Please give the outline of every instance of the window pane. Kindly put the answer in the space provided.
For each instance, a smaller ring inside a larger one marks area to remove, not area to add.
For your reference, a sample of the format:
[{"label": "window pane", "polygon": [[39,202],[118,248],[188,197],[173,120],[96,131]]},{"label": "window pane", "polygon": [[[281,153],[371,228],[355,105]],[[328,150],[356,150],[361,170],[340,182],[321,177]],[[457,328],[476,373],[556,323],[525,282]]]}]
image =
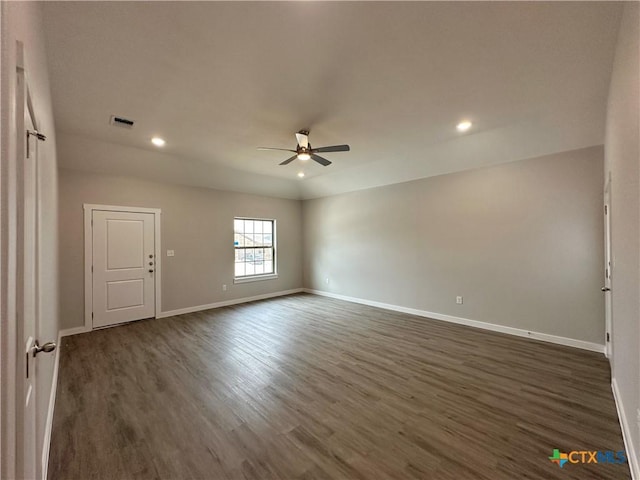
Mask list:
[{"label": "window pane", "polygon": [[234,231],[237,233],[243,233],[244,231],[244,222],[243,220],[235,219],[234,222]]},{"label": "window pane", "polygon": [[240,234],[236,233],[235,235],[234,233],[234,246],[244,246],[244,236]]},{"label": "window pane", "polygon": [[273,259],[272,254],[272,249],[270,248],[264,250],[264,259],[270,261]]},{"label": "window pane", "polygon": [[258,262],[260,263],[255,263],[255,274],[263,274],[264,272],[264,266],[263,262]]},{"label": "window pane", "polygon": [[261,234],[263,230],[262,227],[263,222],[259,221],[255,221],[254,224],[254,233],[259,233]]},{"label": "window pane", "polygon": [[250,220],[245,220],[244,223],[244,228],[245,233],[253,233],[254,231],[254,221]]},{"label": "window pane", "polygon": [[243,263],[236,263],[235,266],[235,276],[237,277],[246,275],[245,274],[245,264]]},{"label": "window pane", "polygon": [[245,260],[245,250],[241,249],[236,249],[235,254],[235,262],[244,262]]},{"label": "window pane", "polygon": [[263,237],[263,244],[267,246],[273,245],[272,244],[272,236],[269,232],[269,234],[264,234]]},{"label": "window pane", "polygon": [[252,262],[248,262],[244,264],[245,266],[245,275],[254,275],[255,273],[255,267]]},{"label": "window pane", "polygon": [[264,266],[264,273],[273,273],[273,262],[271,261],[265,261]]},{"label": "window pane", "polygon": [[263,227],[263,233],[272,233],[272,221],[265,221]]}]

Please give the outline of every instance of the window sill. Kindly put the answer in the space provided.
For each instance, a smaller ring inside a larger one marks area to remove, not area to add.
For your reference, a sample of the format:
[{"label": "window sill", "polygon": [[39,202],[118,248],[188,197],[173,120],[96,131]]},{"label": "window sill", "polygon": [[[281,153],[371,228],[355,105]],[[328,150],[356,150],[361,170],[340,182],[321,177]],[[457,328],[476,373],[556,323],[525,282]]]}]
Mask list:
[{"label": "window sill", "polygon": [[260,275],[234,278],[234,284],[248,283],[252,282],[268,280],[277,279],[279,274],[266,274],[264,275]]}]

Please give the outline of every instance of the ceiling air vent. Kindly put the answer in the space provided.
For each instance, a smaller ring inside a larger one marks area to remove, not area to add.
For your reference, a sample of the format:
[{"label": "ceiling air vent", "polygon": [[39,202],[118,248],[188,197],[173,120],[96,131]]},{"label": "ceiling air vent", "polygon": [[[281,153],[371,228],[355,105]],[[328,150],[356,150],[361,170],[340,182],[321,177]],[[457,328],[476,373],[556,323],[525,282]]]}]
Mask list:
[{"label": "ceiling air vent", "polygon": [[135,122],[133,120],[127,119],[123,117],[112,115],[110,119],[110,123],[111,125],[129,129],[133,128]]}]

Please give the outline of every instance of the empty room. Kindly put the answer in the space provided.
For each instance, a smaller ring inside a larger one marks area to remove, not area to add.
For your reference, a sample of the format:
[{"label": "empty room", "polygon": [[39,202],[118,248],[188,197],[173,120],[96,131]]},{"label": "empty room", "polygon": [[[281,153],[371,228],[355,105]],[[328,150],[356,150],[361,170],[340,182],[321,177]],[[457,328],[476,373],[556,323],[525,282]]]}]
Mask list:
[{"label": "empty room", "polygon": [[350,2],[346,1],[234,2],[1,2],[0,247],[0,479],[300,479],[480,479],[640,479],[640,2]]}]

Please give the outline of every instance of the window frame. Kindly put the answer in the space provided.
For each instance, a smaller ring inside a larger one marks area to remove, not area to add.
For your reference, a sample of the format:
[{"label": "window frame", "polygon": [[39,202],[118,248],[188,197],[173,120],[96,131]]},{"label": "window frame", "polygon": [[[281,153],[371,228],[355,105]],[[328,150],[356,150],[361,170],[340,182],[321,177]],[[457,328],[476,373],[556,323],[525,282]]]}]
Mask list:
[{"label": "window frame", "polygon": [[[269,280],[278,278],[277,258],[277,223],[275,218],[261,218],[255,217],[233,216],[234,225],[233,229],[234,239],[234,284],[247,283],[251,282]],[[267,222],[271,222],[272,226],[272,246],[271,244],[273,263],[273,272],[267,273],[237,276],[235,272],[235,265],[236,251],[240,249],[243,250],[254,248],[270,248],[265,246],[255,247],[239,247],[235,245],[235,220],[245,220]]]}]

